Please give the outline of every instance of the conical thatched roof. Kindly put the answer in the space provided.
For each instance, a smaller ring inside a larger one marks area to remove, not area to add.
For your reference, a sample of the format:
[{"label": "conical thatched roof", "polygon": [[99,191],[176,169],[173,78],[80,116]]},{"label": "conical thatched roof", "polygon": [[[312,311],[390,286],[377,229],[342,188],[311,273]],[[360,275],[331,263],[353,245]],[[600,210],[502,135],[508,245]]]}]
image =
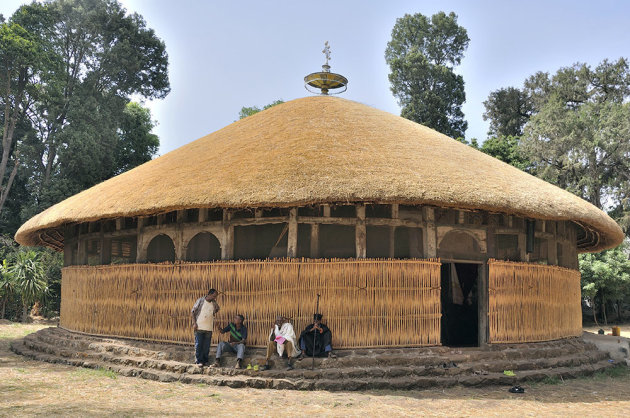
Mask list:
[{"label": "conical thatched roof", "polygon": [[479,209],[539,219],[572,220],[584,226],[594,238],[586,250],[595,251],[618,245],[624,237],[620,227],[602,211],[572,194],[484,154],[428,128],[394,115],[348,100],[321,96],[299,99],[279,105],[244,119],[60,202],[26,222],[16,234],[16,240],[23,245],[37,245],[42,243],[43,232],[64,224],[125,216],[136,216],[197,207],[274,207],[326,202],[362,201],[388,203],[424,204],[465,209]]}]

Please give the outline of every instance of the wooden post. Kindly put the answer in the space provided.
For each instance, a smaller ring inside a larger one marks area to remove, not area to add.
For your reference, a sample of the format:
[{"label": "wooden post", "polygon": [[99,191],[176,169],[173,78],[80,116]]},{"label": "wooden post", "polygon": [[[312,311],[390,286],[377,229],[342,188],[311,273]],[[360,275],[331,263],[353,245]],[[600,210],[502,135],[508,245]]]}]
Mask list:
[{"label": "wooden post", "polygon": [[366,230],[365,217],[366,209],[364,204],[356,205],[357,222],[355,229],[356,258],[366,258]]},{"label": "wooden post", "polygon": [[518,236],[518,245],[520,256],[520,260],[521,262],[525,262],[529,260],[529,254],[527,254],[526,249],[526,234],[524,233],[519,233]]},{"label": "wooden post", "polygon": [[489,289],[488,291],[489,268],[486,262],[478,267],[478,343],[480,347],[486,346],[488,342],[488,303]]},{"label": "wooden post", "polygon": [[437,229],[435,225],[435,215],[434,208],[430,207],[424,207],[424,219],[426,219],[426,226],[424,234],[424,249],[426,258],[433,258],[437,257]]},{"label": "wooden post", "polygon": [[297,254],[298,223],[297,222],[297,208],[291,208],[289,214],[288,232],[287,255],[288,258],[295,258]]},{"label": "wooden post", "polygon": [[147,222],[148,218],[146,217],[138,217],[137,228],[137,236],[136,259],[136,263],[141,263],[146,262],[146,250],[144,247],[144,228]]},{"label": "wooden post", "polygon": [[391,218],[394,219],[398,219],[399,217],[399,204],[392,204],[391,207]]},{"label": "wooden post", "polygon": [[323,217],[330,217],[331,215],[331,208],[329,204],[324,204],[323,207]]},{"label": "wooden post", "polygon": [[201,223],[205,222],[208,218],[208,208],[201,208],[199,209],[198,218],[198,222]]},{"label": "wooden post", "polygon": [[232,215],[227,209],[223,209],[223,241],[221,249],[221,256],[223,260],[233,259],[234,255],[234,228],[231,224],[231,219]]},{"label": "wooden post", "polygon": [[118,231],[123,229],[124,223],[124,218],[116,218],[115,223],[116,221],[116,230]]},{"label": "wooden post", "polygon": [[389,258],[394,258],[395,256],[395,235],[396,227],[392,226],[389,229]]},{"label": "wooden post", "polygon": [[310,251],[310,257],[314,259],[320,258],[319,257],[319,224],[311,224],[311,228]]},{"label": "wooden post", "polygon": [[258,219],[262,218],[263,216],[263,210],[259,208],[255,209],[255,218]]},{"label": "wooden post", "polygon": [[177,210],[176,215],[177,224],[178,223],[182,223],[186,221],[186,210]]}]

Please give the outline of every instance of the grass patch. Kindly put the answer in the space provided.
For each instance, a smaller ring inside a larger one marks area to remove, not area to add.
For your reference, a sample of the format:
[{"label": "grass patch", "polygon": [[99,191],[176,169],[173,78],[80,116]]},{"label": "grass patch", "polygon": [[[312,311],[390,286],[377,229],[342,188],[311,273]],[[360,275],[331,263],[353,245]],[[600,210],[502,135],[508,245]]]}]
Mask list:
[{"label": "grass patch", "polygon": [[117,375],[114,371],[102,368],[91,369],[87,368],[78,368],[70,373],[74,376],[84,378],[97,378],[95,379],[104,378],[117,379]]},{"label": "grass patch", "polygon": [[614,366],[598,372],[593,375],[594,378],[602,379],[605,378],[617,378],[630,377],[630,368],[622,364],[618,364]]}]

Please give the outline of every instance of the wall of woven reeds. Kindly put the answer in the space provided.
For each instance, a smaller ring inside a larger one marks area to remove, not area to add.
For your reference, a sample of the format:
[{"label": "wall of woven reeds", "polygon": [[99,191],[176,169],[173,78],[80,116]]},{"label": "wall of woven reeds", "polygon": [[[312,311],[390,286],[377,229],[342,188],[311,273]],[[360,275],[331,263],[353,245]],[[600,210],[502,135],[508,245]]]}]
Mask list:
[{"label": "wall of woven reeds", "polygon": [[579,271],[553,266],[523,263],[489,260],[489,342],[494,343],[512,343],[544,341],[581,335],[582,331],[580,276]]},{"label": "wall of woven reeds", "polygon": [[[120,336],[160,341],[192,343],[194,339],[191,326],[190,311],[196,299],[205,294],[210,287],[220,291],[218,323],[223,326],[238,313],[245,315],[249,333],[249,345],[264,346],[277,314],[291,317],[298,334],[312,320],[317,294],[321,294],[320,311],[333,333],[333,343],[336,348],[439,345],[440,341],[440,260],[315,260],[289,259],[268,261],[243,261],[175,264],[146,264],[67,267],[63,269],[61,316],[61,326],[68,329],[99,335]],[[220,338],[215,331],[214,343]]]}]

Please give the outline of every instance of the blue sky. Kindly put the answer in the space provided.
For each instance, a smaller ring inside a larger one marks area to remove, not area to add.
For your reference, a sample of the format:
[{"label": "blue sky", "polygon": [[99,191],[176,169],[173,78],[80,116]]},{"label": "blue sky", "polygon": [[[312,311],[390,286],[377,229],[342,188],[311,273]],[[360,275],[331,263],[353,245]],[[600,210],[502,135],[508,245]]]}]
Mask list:
[{"label": "blue sky", "polygon": [[[579,61],[595,65],[605,58],[614,59],[630,56],[630,2],[609,0],[587,1],[394,1],[270,1],[122,0],[128,11],[138,12],[165,42],[169,56],[172,93],[164,100],[148,103],[159,125],[154,130],[160,137],[162,154],[234,122],[242,106],[263,105],[277,99],[289,100],[310,95],[303,87],[303,76],[321,68],[323,42],[329,40],[332,51],[331,69],[349,78],[348,91],[341,96],[396,114],[401,112],[389,89],[388,68],[384,60],[384,51],[396,19],[406,13],[431,15],[439,11],[454,11],[459,17],[458,22],[467,29],[471,43],[457,72],[464,76],[467,100],[463,108],[469,127],[465,137],[485,140],[488,127],[482,118],[483,102],[491,91],[508,86],[521,86],[525,78],[537,71],[552,71]],[[24,0],[0,0],[0,12],[8,18]]]}]

